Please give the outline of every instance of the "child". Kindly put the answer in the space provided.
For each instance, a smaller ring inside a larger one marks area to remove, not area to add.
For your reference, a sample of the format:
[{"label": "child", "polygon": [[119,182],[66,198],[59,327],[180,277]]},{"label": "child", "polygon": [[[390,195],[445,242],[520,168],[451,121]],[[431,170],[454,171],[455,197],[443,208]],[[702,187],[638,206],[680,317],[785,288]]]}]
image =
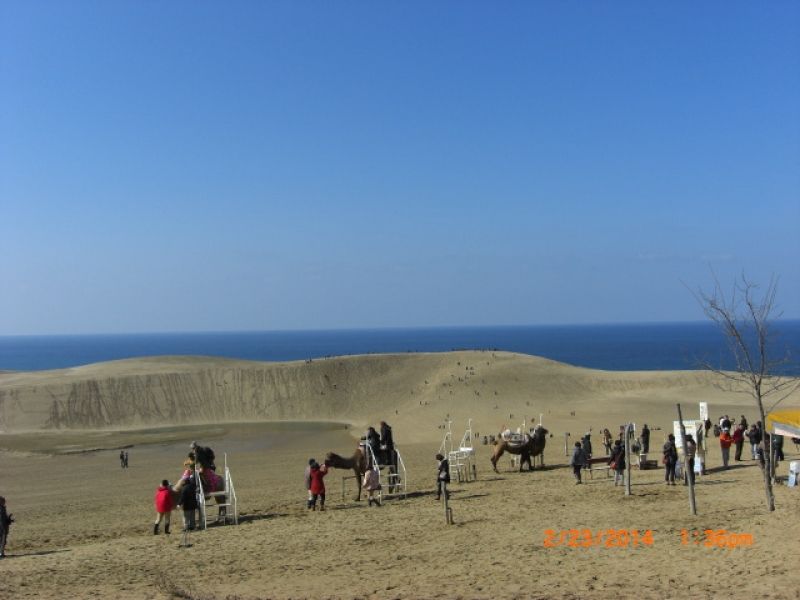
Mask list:
[{"label": "child", "polygon": [[5,558],[5,550],[7,538],[11,523],[14,522],[12,515],[7,512],[5,497],[0,496],[0,558]]},{"label": "child", "polygon": [[316,510],[316,503],[318,496],[320,500],[320,511],[325,511],[325,487],[323,479],[327,473],[327,465],[320,466],[316,461],[311,465],[310,474],[310,481],[308,507],[309,510]]},{"label": "child", "polygon": [[436,500],[440,500],[443,493],[446,499],[449,498],[449,493],[447,490],[447,484],[450,483],[449,461],[441,454],[436,454],[435,458],[438,462],[437,483],[437,493]]},{"label": "child", "polygon": [[194,475],[186,481],[180,493],[179,502],[183,512],[183,519],[184,531],[188,530],[190,531],[194,530],[196,526],[195,516],[198,508],[197,495],[197,490]]},{"label": "child", "polygon": [[581,484],[581,470],[585,465],[587,461],[586,453],[582,446],[581,442],[576,441],[574,445],[574,449],[570,465],[572,466],[574,475],[576,479],[576,484]]},{"label": "child", "polygon": [[380,489],[379,477],[377,469],[369,468],[364,474],[362,487],[368,492],[368,506],[371,506],[374,502],[376,506],[381,506],[380,501],[373,498],[374,492]]},{"label": "child", "polygon": [[170,485],[168,480],[162,480],[161,485],[156,492],[154,501],[157,513],[157,517],[153,529],[153,534],[156,535],[159,533],[159,527],[162,520],[165,522],[164,534],[170,534],[170,522],[171,512],[174,508],[174,502],[171,495]]}]

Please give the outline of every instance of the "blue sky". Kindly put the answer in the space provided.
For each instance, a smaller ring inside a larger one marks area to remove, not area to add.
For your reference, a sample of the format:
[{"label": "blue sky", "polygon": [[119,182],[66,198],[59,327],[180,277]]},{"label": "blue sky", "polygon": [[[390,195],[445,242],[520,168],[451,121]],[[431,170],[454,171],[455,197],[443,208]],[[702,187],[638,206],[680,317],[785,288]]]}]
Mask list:
[{"label": "blue sky", "polygon": [[785,317],[800,318],[800,9],[799,3],[485,2],[388,3],[206,2],[33,2],[0,4],[0,334],[237,330],[701,320],[702,313],[686,287],[711,287],[711,268],[725,285],[742,272],[765,284],[773,273],[780,276],[779,301]]}]

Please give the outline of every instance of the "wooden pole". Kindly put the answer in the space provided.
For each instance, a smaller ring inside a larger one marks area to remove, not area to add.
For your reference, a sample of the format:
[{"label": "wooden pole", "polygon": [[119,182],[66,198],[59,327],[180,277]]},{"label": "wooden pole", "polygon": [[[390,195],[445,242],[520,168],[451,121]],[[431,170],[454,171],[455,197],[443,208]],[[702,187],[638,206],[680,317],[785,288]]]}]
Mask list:
[{"label": "wooden pole", "polygon": [[686,458],[686,435],[685,426],[682,419],[681,407],[679,403],[677,405],[677,410],[679,419],[681,439],[682,447],[684,451],[684,475],[686,478],[688,484],[690,511],[693,516],[697,514],[694,490],[694,478],[692,472],[691,477],[687,471],[688,467],[688,462]]},{"label": "wooden pole", "polygon": [[452,510],[449,506],[449,495],[446,482],[442,482],[443,502],[446,524],[453,525]]},{"label": "wooden pole", "polygon": [[565,456],[569,457],[568,446],[568,445],[570,434],[569,432],[565,432],[565,439],[564,446]]}]

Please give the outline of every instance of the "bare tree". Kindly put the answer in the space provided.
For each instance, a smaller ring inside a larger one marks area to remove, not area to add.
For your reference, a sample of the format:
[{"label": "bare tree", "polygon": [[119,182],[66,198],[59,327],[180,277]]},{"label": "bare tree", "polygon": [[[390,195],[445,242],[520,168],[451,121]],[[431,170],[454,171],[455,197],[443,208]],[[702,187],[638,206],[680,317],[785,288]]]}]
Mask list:
[{"label": "bare tree", "polygon": [[[744,274],[735,282],[731,294],[725,294],[716,276],[714,290],[710,294],[700,290],[694,294],[708,318],[719,326],[725,337],[734,365],[731,371],[704,361],[703,366],[721,376],[727,384],[726,389],[751,395],[757,407],[762,425],[766,429],[766,415],[784,399],[800,388],[800,379],[777,376],[781,369],[790,362],[789,354],[785,353],[778,359],[769,355],[775,348],[774,332],[771,328],[772,322],[781,316],[776,311],[775,302],[778,280],[774,275],[762,295],[759,286],[749,281]],[[764,480],[768,510],[775,511],[772,483],[772,459],[769,440],[765,430],[762,436],[761,447],[765,461]],[[768,398],[774,402],[766,411],[764,405]]]}]

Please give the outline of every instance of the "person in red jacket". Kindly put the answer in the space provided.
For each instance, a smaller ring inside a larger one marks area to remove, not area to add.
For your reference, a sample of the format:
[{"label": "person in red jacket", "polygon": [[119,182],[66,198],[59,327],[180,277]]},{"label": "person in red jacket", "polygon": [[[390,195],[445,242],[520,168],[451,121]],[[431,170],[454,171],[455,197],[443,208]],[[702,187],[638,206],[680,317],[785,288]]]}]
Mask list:
[{"label": "person in red jacket", "polygon": [[730,448],[733,442],[733,440],[730,434],[728,429],[723,429],[720,435],[719,440],[724,468],[727,469],[729,461]]},{"label": "person in red jacket", "polygon": [[732,440],[735,445],[735,461],[741,461],[741,457],[743,446],[746,426],[741,423],[735,428],[732,436]]},{"label": "person in red jacket", "polygon": [[157,514],[155,523],[153,529],[153,535],[159,534],[159,527],[163,519],[165,525],[164,530],[166,534],[170,534],[170,519],[172,510],[176,507],[171,494],[171,488],[168,480],[162,480],[161,485],[156,491],[154,501]]},{"label": "person in red jacket", "polygon": [[308,506],[308,510],[316,510],[317,497],[320,501],[320,510],[324,512],[325,494],[325,487],[323,479],[327,473],[327,465],[320,466],[315,460],[310,469],[309,475],[310,479]]}]

